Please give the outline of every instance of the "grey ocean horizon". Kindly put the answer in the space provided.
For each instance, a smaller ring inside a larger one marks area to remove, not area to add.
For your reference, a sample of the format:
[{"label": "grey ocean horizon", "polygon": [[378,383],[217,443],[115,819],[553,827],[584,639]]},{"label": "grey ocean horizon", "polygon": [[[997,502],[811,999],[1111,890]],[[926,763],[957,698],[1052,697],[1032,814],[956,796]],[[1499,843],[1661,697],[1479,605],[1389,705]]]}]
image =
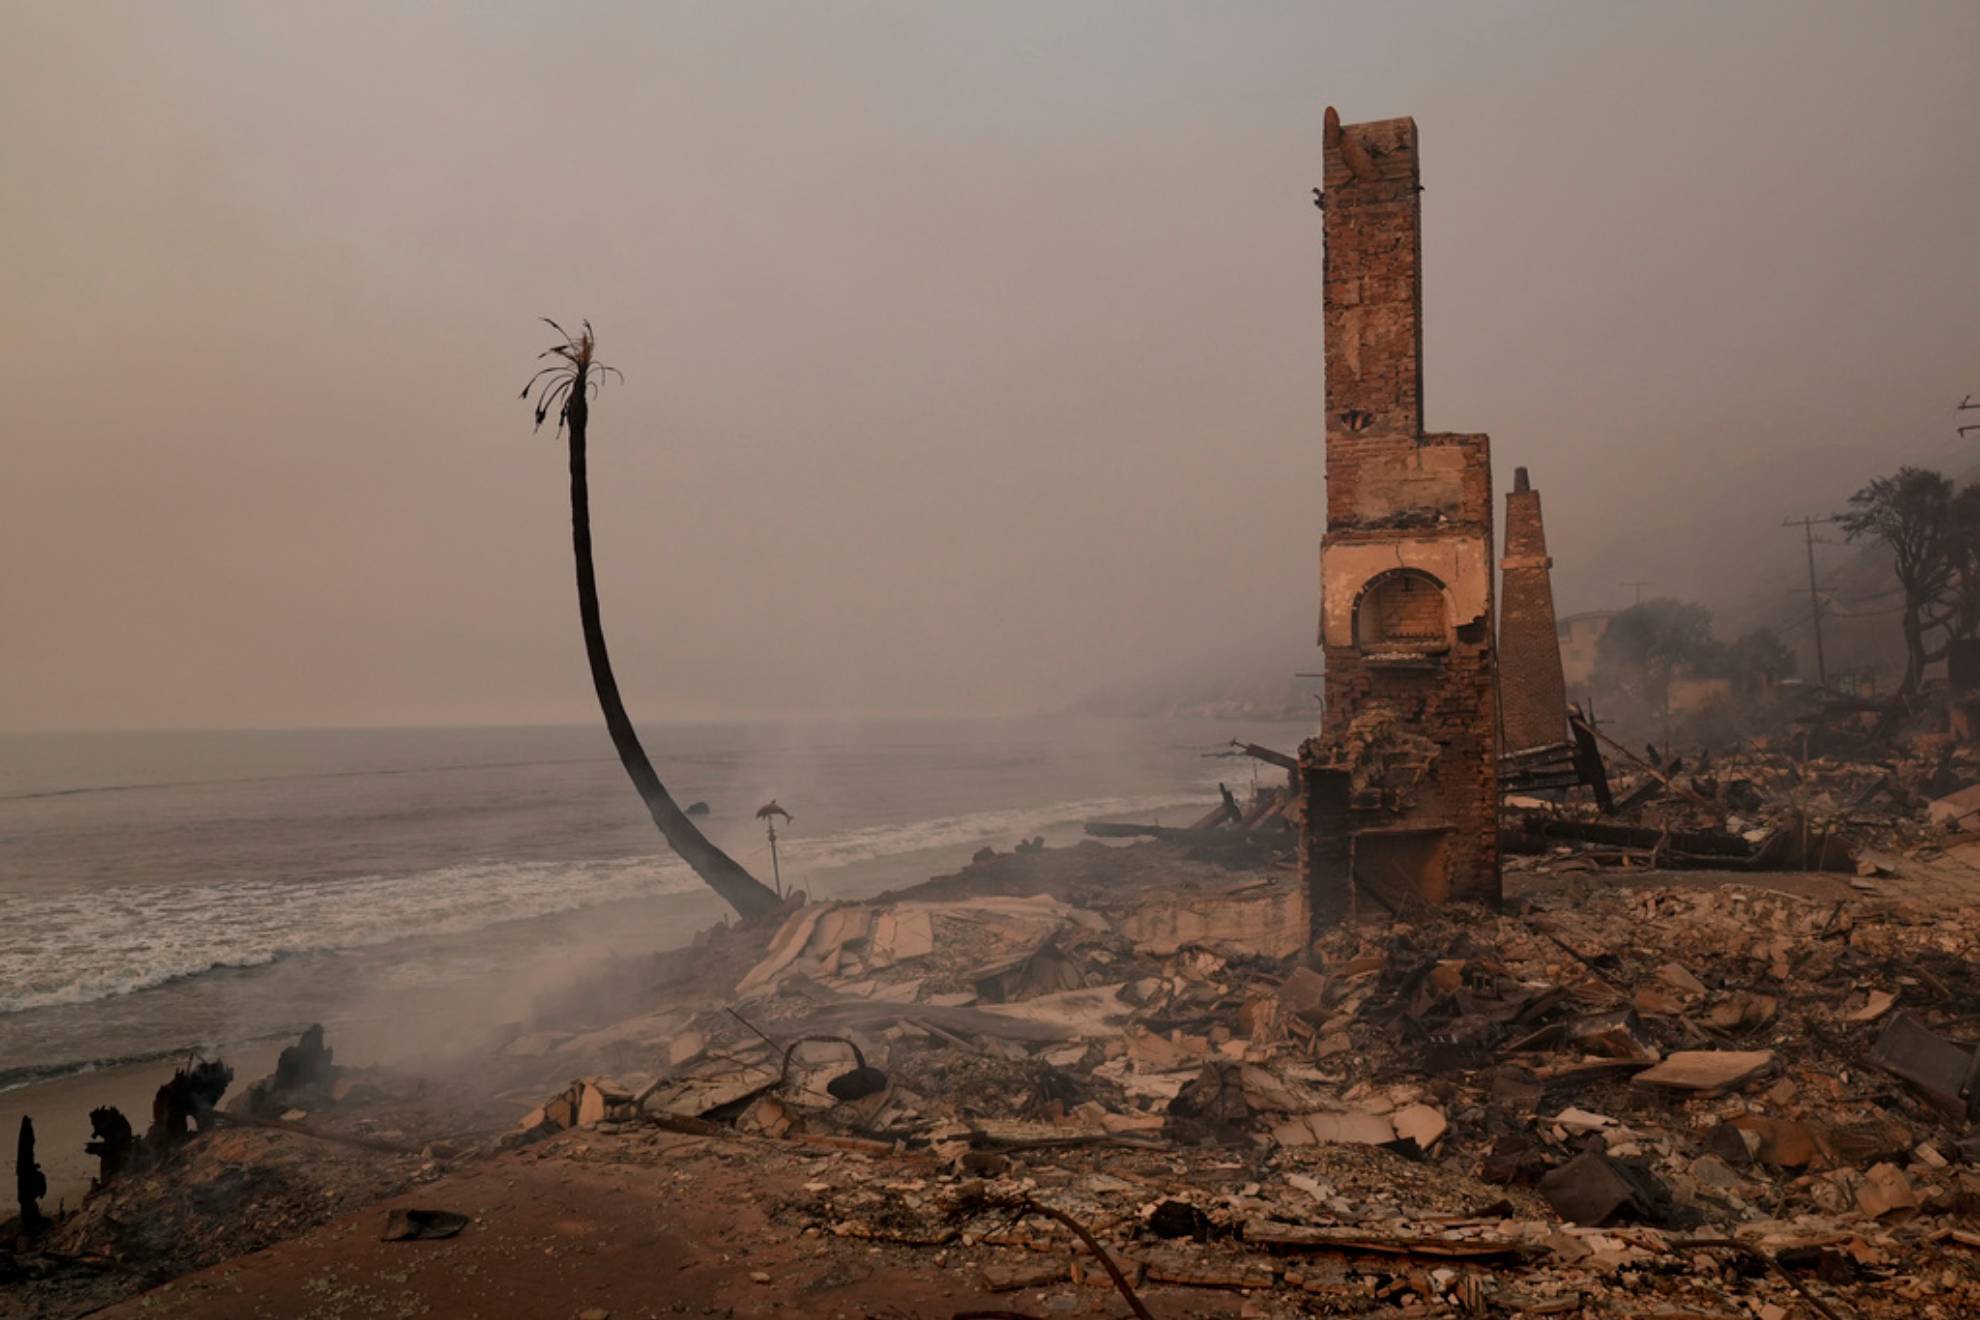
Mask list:
[{"label": "grey ocean horizon", "polygon": [[[597,725],[374,729],[0,734],[0,1090],[120,1062],[276,1040],[320,1019],[375,1058],[408,1057],[526,1014],[531,1000],[601,959],[674,948],[727,912],[661,842]],[[1217,782],[1250,783],[1249,763],[1206,758],[1234,737],[1290,747],[1306,732],[1300,723],[1043,718],[658,723],[641,731],[679,802],[708,801],[710,836],[768,881],[772,866],[755,807],[775,796],[798,817],[779,833],[785,881],[821,897],[852,896],[915,882],[1032,835],[1070,843],[1085,818],[1131,816],[1177,823],[1185,810],[1214,800]]]}]

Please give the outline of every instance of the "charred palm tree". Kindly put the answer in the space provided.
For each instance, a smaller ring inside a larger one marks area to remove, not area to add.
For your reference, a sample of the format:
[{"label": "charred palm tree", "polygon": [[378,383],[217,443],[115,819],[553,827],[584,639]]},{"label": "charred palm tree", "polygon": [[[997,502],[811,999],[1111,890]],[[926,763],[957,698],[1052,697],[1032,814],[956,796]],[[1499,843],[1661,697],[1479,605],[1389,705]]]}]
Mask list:
[{"label": "charred palm tree", "polygon": [[568,431],[573,539],[581,624],[594,687],[610,736],[626,771],[666,841],[708,885],[747,920],[765,915],[780,907],[778,896],[708,839],[679,808],[649,762],[625,708],[610,663],[603,632],[593,562],[588,505],[586,442],[589,403],[598,391],[604,373],[617,371],[594,360],[594,336],[588,321],[576,337],[545,319],[564,339],[538,357],[556,359],[533,375],[520,396],[527,400],[534,394],[536,427],[554,413],[560,434]]}]

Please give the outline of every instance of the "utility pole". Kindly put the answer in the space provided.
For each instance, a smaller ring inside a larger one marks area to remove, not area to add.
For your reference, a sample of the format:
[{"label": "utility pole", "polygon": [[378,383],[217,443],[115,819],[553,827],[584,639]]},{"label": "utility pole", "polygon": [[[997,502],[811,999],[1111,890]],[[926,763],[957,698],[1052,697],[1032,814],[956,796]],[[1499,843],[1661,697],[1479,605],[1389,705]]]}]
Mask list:
[{"label": "utility pole", "polygon": [[[1974,401],[1973,397],[1969,393],[1955,411],[1962,412],[1980,410],[1980,404]],[[1968,432],[1980,430],[1980,423],[1958,426],[1958,434],[1963,438]]]},{"label": "utility pole", "polygon": [[1783,526],[1789,527],[1800,526],[1804,531],[1807,555],[1808,587],[1812,616],[1819,685],[1826,689],[1827,683],[1822,623],[1823,613],[1817,578],[1814,551],[1815,540],[1812,530],[1815,525],[1834,523],[1838,520],[1833,515],[1820,517],[1805,517],[1801,519],[1784,519]]},{"label": "utility pole", "polygon": [[1618,584],[1626,588],[1633,588],[1635,593],[1634,604],[1641,604],[1643,600],[1643,592],[1645,588],[1655,585],[1652,581],[1625,581]]}]

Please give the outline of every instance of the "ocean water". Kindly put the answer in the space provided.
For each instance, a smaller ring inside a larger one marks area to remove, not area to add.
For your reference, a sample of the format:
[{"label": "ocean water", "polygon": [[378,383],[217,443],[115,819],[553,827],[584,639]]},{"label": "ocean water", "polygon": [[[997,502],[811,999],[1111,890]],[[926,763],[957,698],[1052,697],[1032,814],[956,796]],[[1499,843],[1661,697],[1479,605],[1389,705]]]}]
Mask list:
[{"label": "ocean water", "polygon": [[[526,1012],[529,999],[607,958],[676,946],[727,912],[661,841],[598,726],[182,733],[0,734],[0,1089],[87,1068],[281,1038],[316,1020],[378,1057],[412,1054]],[[641,733],[675,799],[710,803],[702,828],[768,883],[773,863],[755,808],[774,796],[797,818],[778,832],[783,881],[819,897],[858,896],[954,869],[985,844],[1002,850],[1033,834],[1068,843],[1096,816],[1184,823],[1214,803],[1217,783],[1250,784],[1252,763],[1208,758],[1235,737],[1291,749],[1306,731],[1292,724],[1046,720],[660,724]]]}]

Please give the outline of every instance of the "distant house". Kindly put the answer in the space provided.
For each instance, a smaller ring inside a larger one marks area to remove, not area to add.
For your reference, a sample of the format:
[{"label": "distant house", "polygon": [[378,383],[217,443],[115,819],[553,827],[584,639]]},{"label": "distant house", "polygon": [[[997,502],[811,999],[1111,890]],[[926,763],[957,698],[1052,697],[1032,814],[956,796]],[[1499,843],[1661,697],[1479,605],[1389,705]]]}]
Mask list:
[{"label": "distant house", "polygon": [[1570,701],[1586,706],[1594,677],[1597,646],[1616,611],[1596,610],[1562,617],[1557,622],[1564,677]]}]

